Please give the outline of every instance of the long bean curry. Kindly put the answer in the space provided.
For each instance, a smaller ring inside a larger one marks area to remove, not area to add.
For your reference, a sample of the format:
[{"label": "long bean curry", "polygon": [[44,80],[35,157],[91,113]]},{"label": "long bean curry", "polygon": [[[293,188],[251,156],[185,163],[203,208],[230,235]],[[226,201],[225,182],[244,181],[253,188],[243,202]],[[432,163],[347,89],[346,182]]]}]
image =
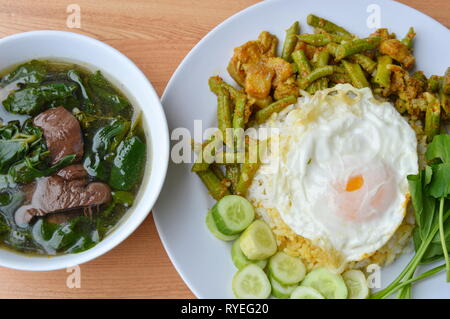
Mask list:
[{"label": "long bean curry", "polygon": [[93,73],[77,65],[55,61],[32,60],[5,72],[0,77],[0,246],[25,253],[51,255],[81,252],[93,247],[111,231],[132,204],[141,183],[146,159],[146,139],[137,113],[128,99],[111,84],[100,71]]}]

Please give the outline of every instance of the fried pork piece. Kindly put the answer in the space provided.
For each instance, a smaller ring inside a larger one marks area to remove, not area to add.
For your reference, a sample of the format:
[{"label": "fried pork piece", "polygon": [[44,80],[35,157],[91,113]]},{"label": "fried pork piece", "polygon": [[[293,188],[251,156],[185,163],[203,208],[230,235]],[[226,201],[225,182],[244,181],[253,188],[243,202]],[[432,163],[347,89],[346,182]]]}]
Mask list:
[{"label": "fried pork piece", "polygon": [[278,57],[270,57],[272,58],[268,58],[265,64],[268,68],[272,69],[275,73],[275,75],[273,79],[273,86],[276,87],[285,82],[293,75],[293,69],[292,65],[283,59]]},{"label": "fried pork piece", "polygon": [[389,40],[382,41],[379,48],[380,52],[383,54],[389,55],[391,57],[402,64],[404,68],[408,70],[411,69],[415,62],[415,58],[411,53],[407,46],[400,41],[395,39],[387,39]]},{"label": "fried pork piece", "polygon": [[[276,37],[267,32],[262,32],[257,41],[250,41],[239,47],[235,48],[233,56],[228,66],[228,71],[235,81],[245,88],[245,92],[256,101],[265,101],[269,98],[273,87],[275,90],[275,98],[278,99],[290,95],[298,95],[298,89],[292,79],[294,71],[292,65],[283,59],[275,56],[278,41]],[[259,105],[265,103],[255,103]]]},{"label": "fried pork piece", "polygon": [[229,63],[227,69],[229,73],[238,84],[245,87],[245,81],[246,73],[244,69],[244,65],[251,64],[257,64],[264,57],[272,57],[276,55],[276,49],[278,42],[277,38],[264,30],[259,36],[257,41],[249,41],[242,45],[234,49],[234,54]]},{"label": "fried pork piece", "polygon": [[406,111],[415,118],[420,118],[421,112],[425,112],[427,104],[423,96],[424,89],[423,84],[420,80],[413,77],[406,71],[398,65],[389,65],[388,68],[392,71],[391,78],[391,86],[389,90],[389,94],[395,93],[398,97],[395,103],[397,110],[402,113]]},{"label": "fried pork piece", "polygon": [[278,100],[290,96],[299,96],[299,90],[294,77],[290,77],[290,78],[276,87],[273,94],[275,99]]},{"label": "fried pork piece", "polygon": [[372,37],[379,37],[383,40],[387,40],[395,38],[395,34],[390,34],[387,28],[380,28],[376,30],[369,36]]},{"label": "fried pork piece", "polygon": [[274,78],[275,74],[274,70],[268,67],[263,63],[256,63],[252,64],[245,64],[244,69],[246,74],[245,79],[245,90],[247,94],[256,98],[263,98],[267,97],[270,93],[272,84],[272,79]]},{"label": "fried pork piece", "polygon": [[423,92],[423,88],[422,83],[418,80],[409,75],[410,74],[399,66],[395,65],[388,65],[392,72],[391,79],[391,92],[395,92],[401,99],[406,100],[410,100],[415,98],[419,96]]}]

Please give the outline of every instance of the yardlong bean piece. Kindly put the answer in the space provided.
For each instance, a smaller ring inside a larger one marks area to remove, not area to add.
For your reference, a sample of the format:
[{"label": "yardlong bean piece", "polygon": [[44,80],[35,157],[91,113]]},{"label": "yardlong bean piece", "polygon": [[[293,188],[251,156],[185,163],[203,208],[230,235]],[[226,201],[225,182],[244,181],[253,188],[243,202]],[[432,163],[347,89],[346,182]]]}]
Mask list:
[{"label": "yardlong bean piece", "polygon": [[365,51],[370,50],[377,48],[381,41],[381,37],[370,37],[368,38],[360,39],[356,39],[352,41],[347,42],[340,45],[336,48],[336,60],[340,60],[348,56]]},{"label": "yardlong bean piece", "polygon": [[450,94],[450,67],[448,67],[445,74],[443,82],[443,92],[446,94]]},{"label": "yardlong bean piece", "polygon": [[244,139],[240,136],[244,134],[244,132],[246,121],[246,117],[245,115],[247,103],[247,99],[246,95],[242,95],[238,96],[235,101],[235,105],[232,122],[233,132],[233,137],[235,145],[237,150],[240,150],[242,146],[242,142],[240,142]]},{"label": "yardlong bean piece", "polygon": [[298,41],[297,36],[300,31],[300,26],[298,21],[295,21],[293,25],[288,29],[286,31],[286,35],[285,40],[283,46],[282,53],[281,57],[285,60],[289,62],[291,61],[291,55]]},{"label": "yardlong bean piece", "polygon": [[316,54],[316,59],[315,63],[316,67],[322,67],[327,66],[329,62],[330,54],[328,51],[324,50],[319,52]]},{"label": "yardlong bean piece", "polygon": [[439,97],[440,103],[442,108],[445,113],[445,117],[441,114],[441,118],[444,118],[450,119],[450,96],[445,93],[444,86],[446,80],[445,77],[440,79],[440,83],[439,87],[440,87],[439,93]]},{"label": "yardlong bean piece", "polygon": [[378,57],[377,61],[378,61],[377,69],[375,77],[373,79],[374,82],[378,84],[384,88],[389,88],[391,84],[391,71],[388,65],[392,64],[392,60],[391,56],[383,55]]},{"label": "yardlong bean piece", "polygon": [[339,84],[342,83],[351,83],[351,79],[348,75],[347,73],[333,73],[333,74],[329,76],[331,82]]},{"label": "yardlong bean piece", "polygon": [[221,182],[222,183],[226,185],[227,184],[227,180],[224,174],[224,173],[220,167],[219,164],[213,163],[210,166],[211,171],[214,173]]},{"label": "yardlong bean piece", "polygon": [[426,99],[428,104],[425,116],[425,133],[427,137],[427,142],[431,142],[434,136],[439,133],[440,127],[440,121],[441,115],[440,104],[439,100],[432,94],[427,92],[424,95]]},{"label": "yardlong bean piece", "polygon": [[286,107],[297,102],[297,98],[293,95],[279,100],[260,110],[259,110],[255,113],[254,124],[261,124],[265,122],[273,113],[277,113],[281,111]]},{"label": "yardlong bean piece", "polygon": [[445,113],[445,117],[443,116],[440,117],[450,119],[450,97],[441,90],[439,93],[439,97],[441,105],[442,108]]},{"label": "yardlong bean piece", "polygon": [[325,66],[314,69],[310,74],[309,74],[305,77],[301,79],[298,81],[298,85],[300,89],[304,89],[307,87],[316,80],[323,77],[333,74],[334,70],[335,69],[331,66]]},{"label": "yardlong bean piece", "polygon": [[331,33],[351,36],[351,33],[344,29],[344,28],[337,25],[330,21],[312,14],[307,15],[307,23],[311,26],[323,29],[324,30]]},{"label": "yardlong bean piece", "polygon": [[422,91],[425,91],[427,87],[428,81],[423,71],[418,70],[414,72],[411,77],[417,80],[420,84]]},{"label": "yardlong bean piece", "polygon": [[232,193],[235,194],[236,192],[236,187],[239,181],[240,175],[240,165],[238,164],[229,164],[225,166],[226,173],[226,177],[230,182],[230,188]]},{"label": "yardlong bean piece", "polygon": [[207,169],[207,170],[196,172],[196,173],[200,178],[208,190],[210,194],[214,199],[219,200],[223,197],[227,195],[231,195],[226,185],[222,184],[218,177],[217,177],[211,169]]},{"label": "yardlong bean piece", "polygon": [[427,91],[431,92],[435,92],[439,91],[440,83],[440,76],[434,75],[432,75],[428,80]]},{"label": "yardlong bean piece", "polygon": [[198,156],[197,160],[193,165],[191,171],[196,172],[203,171],[208,169],[211,161],[207,160],[207,155],[209,155],[214,156],[215,152],[216,135],[214,133],[207,141],[203,143],[202,147],[201,152]]},{"label": "yardlong bean piece", "polygon": [[413,46],[413,40],[416,34],[413,27],[410,27],[408,32],[402,40],[401,40],[403,44],[405,44],[408,49],[411,49]]},{"label": "yardlong bean piece", "polygon": [[297,37],[298,39],[299,40],[312,45],[317,46],[324,46],[334,41],[331,40],[329,36],[327,36],[324,34],[302,34]]},{"label": "yardlong bean piece", "polygon": [[350,61],[354,63],[358,63],[362,68],[370,74],[371,74],[375,71],[377,67],[377,63],[371,59],[371,58],[363,54],[358,53],[353,55],[349,56]]},{"label": "yardlong bean piece", "polygon": [[305,42],[314,46],[324,46],[330,43],[334,43],[338,42],[339,43],[345,40],[348,40],[348,37],[337,35],[325,33],[319,33],[315,34],[303,34],[298,36],[298,40]]},{"label": "yardlong bean piece", "polygon": [[245,125],[245,110],[247,102],[247,97],[243,94],[239,96],[238,96],[235,101],[235,106],[233,116],[232,125],[233,129],[244,129]]},{"label": "yardlong bean piece", "polygon": [[218,128],[222,132],[222,136],[224,141],[228,146],[229,138],[227,135],[227,129],[232,128],[232,103],[229,92],[225,88],[221,88],[221,89],[217,98],[218,102],[217,108],[217,112]]},{"label": "yardlong bean piece", "polygon": [[[316,91],[328,88],[328,83],[329,81],[327,77],[322,77],[315,81],[306,88],[306,91],[311,94],[314,94]],[[328,65],[330,54],[328,51],[324,50],[315,54],[314,58],[315,60],[314,64],[316,68],[324,67]],[[334,66],[333,68],[333,73],[334,71]]]},{"label": "yardlong bean piece", "polygon": [[234,99],[238,99],[236,98],[240,96],[245,94],[231,85],[227,83],[219,76],[214,76],[210,77],[208,82],[210,89],[214,94],[219,95],[221,88],[224,88],[229,91],[230,96]]},{"label": "yardlong bean piece", "polygon": [[334,57],[336,57],[336,53],[337,49],[339,46],[337,43],[331,42],[328,45],[327,43],[326,50]]},{"label": "yardlong bean piece", "polygon": [[240,177],[237,185],[236,186],[236,194],[241,196],[245,196],[251,184],[256,173],[256,172],[260,166],[260,163],[245,163],[243,164],[242,164]]},{"label": "yardlong bean piece", "polygon": [[307,76],[311,71],[311,66],[305,53],[303,50],[297,50],[292,53],[292,56],[293,60],[297,67],[299,75],[303,77]]},{"label": "yardlong bean piece", "polygon": [[260,108],[264,108],[268,106],[273,102],[273,99],[270,95],[264,98],[259,98],[251,97],[251,100],[253,103],[254,104]]},{"label": "yardlong bean piece", "polygon": [[342,63],[345,69],[351,80],[353,86],[357,88],[360,88],[369,87],[369,84],[364,74],[362,69],[359,64],[354,64],[343,59]]},{"label": "yardlong bean piece", "polygon": [[320,90],[324,89],[328,87],[328,80],[326,77],[322,77],[324,78],[321,78],[311,84],[305,89],[308,93],[312,95],[316,92]]}]

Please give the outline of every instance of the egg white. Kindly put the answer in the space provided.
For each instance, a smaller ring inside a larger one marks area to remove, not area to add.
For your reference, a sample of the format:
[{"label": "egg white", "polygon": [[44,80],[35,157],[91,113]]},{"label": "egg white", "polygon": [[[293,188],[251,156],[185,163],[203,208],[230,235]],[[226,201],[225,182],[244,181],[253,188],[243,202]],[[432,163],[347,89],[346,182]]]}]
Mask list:
[{"label": "egg white", "polygon": [[[254,198],[258,187],[265,187],[264,195],[267,205],[277,209],[284,222],[297,234],[311,240],[315,244],[324,249],[336,251],[344,262],[357,261],[369,256],[384,245],[394,233],[404,218],[408,192],[407,174],[416,174],[418,170],[417,143],[415,132],[390,103],[376,100],[369,88],[357,89],[348,84],[342,84],[299,99],[298,105],[291,107],[283,114],[274,115],[265,126],[277,128],[279,133],[279,146],[271,150],[271,160],[262,165],[255,177],[258,185],[252,185],[251,192]],[[346,191],[353,176],[361,176],[364,184],[356,190]]]}]

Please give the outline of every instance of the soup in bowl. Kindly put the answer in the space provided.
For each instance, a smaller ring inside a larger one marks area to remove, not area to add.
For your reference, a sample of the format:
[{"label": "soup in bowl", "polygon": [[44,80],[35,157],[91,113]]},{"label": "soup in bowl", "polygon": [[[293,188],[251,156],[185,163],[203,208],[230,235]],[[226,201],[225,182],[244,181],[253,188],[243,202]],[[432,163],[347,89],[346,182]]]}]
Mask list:
[{"label": "soup in bowl", "polygon": [[124,239],[138,226],[149,212],[160,191],[167,167],[168,153],[168,134],[164,114],[155,92],[145,77],[130,60],[109,46],[87,37],[65,32],[41,31],[21,34],[0,40],[0,265],[26,270],[48,270],[72,266],[89,260],[107,251]]}]

